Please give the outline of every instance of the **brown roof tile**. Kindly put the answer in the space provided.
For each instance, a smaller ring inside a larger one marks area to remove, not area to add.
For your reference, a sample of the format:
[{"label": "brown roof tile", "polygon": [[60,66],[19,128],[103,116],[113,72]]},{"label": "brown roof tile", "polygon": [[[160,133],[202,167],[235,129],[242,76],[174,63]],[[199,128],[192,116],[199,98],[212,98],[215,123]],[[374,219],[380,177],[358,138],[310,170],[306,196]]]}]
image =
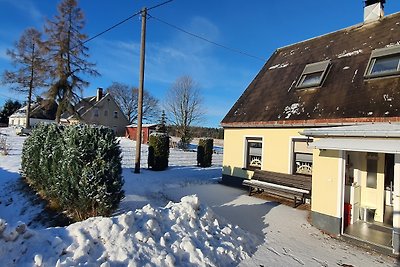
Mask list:
[{"label": "brown roof tile", "polygon": [[[400,117],[400,77],[396,76],[365,80],[364,74],[372,50],[392,45],[400,44],[400,13],[396,13],[376,22],[358,25],[278,49],[271,57],[222,121],[222,126],[269,125],[277,124],[288,125],[300,120],[303,124],[315,124],[318,120],[329,121],[340,124],[341,119],[364,121],[395,117]],[[331,67],[322,86],[318,88],[298,90],[295,86],[306,64],[318,62],[331,59]]]}]

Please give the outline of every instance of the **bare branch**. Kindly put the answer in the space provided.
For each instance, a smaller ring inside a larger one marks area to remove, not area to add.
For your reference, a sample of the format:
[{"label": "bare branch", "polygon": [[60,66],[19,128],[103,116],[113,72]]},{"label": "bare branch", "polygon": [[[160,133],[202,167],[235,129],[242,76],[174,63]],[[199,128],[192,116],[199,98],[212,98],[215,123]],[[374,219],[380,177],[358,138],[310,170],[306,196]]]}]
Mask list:
[{"label": "bare branch", "polygon": [[204,116],[202,102],[203,102],[197,83],[189,76],[182,76],[176,80],[168,92],[166,100],[166,109],[170,119],[175,126],[176,126],[181,138],[181,142],[184,148],[187,146],[190,141],[190,125],[201,122]]}]

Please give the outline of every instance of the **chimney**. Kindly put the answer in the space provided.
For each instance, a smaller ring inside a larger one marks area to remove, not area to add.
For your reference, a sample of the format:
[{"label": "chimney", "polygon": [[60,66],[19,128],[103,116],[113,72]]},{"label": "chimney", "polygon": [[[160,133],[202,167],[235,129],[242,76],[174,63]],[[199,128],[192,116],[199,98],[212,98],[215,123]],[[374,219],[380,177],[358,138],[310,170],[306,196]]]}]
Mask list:
[{"label": "chimney", "polygon": [[97,102],[101,100],[103,96],[103,88],[99,87],[97,90],[96,101]]},{"label": "chimney", "polygon": [[384,15],[384,5],[386,1],[387,0],[365,0],[364,15],[364,23],[366,23],[376,21],[383,17]]}]

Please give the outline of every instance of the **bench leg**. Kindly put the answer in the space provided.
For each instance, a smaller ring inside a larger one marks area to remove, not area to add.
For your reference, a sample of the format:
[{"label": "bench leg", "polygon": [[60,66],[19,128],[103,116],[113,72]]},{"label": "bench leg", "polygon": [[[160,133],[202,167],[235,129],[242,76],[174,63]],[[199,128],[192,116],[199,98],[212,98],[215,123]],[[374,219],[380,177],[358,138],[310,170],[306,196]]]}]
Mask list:
[{"label": "bench leg", "polygon": [[249,187],[249,196],[251,196],[252,191],[252,187],[250,185]]}]

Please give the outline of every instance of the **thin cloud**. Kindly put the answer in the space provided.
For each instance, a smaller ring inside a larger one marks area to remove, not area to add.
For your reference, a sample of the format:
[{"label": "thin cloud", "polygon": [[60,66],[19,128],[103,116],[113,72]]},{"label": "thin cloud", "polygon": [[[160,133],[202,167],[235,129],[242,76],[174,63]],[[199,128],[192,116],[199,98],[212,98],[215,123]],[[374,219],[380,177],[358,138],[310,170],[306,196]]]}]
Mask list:
[{"label": "thin cloud", "polygon": [[[179,76],[190,75],[197,81],[204,96],[208,120],[218,124],[226,114],[239,95],[246,87],[260,66],[256,64],[249,69],[247,64],[242,65],[232,64],[228,52],[226,57],[219,57],[215,50],[219,48],[195,38],[186,35],[180,32],[171,32],[171,39],[163,42],[157,42],[148,39],[146,45],[146,57],[145,76],[146,87],[151,89],[152,94],[162,100],[166,92]],[[90,53],[97,61],[97,67],[104,80],[124,82],[130,84],[137,84],[139,73],[140,43],[136,41],[127,42],[116,40],[97,39],[93,42]],[[221,38],[218,28],[206,19],[197,16],[189,24],[187,29],[205,36],[217,41]]]}]

